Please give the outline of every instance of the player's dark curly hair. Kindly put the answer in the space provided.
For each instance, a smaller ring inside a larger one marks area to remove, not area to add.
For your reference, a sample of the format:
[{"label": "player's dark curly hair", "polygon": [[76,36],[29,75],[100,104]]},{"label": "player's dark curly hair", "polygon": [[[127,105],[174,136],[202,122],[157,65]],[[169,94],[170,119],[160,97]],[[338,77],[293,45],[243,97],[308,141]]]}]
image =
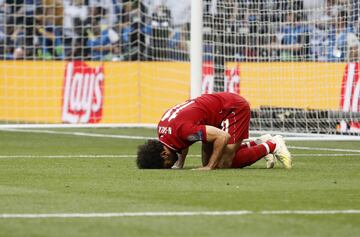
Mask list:
[{"label": "player's dark curly hair", "polygon": [[138,147],[137,158],[137,164],[138,168],[143,169],[159,169],[164,167],[164,161],[160,154],[164,150],[163,145],[162,143],[157,140],[148,140],[145,144],[141,145]]}]

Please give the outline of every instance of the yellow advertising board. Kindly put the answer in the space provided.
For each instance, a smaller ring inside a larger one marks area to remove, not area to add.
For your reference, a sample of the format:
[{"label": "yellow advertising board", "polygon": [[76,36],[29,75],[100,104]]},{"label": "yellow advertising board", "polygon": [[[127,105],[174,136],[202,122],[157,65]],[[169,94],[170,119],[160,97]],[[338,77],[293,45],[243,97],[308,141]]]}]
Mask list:
[{"label": "yellow advertising board", "polygon": [[[0,61],[0,121],[13,122],[56,123],[156,123],[166,109],[189,98],[190,84],[190,65],[186,62],[74,62],[52,61]],[[286,63],[228,63],[228,69],[238,67],[240,94],[249,100],[253,109],[262,106],[272,106],[319,109],[338,109],[341,96],[341,85],[346,63]]]},{"label": "yellow advertising board", "polygon": [[[50,123],[86,123],[90,122],[113,123],[155,123],[162,114],[168,107],[187,99],[189,95],[189,63],[155,62],[85,62],[39,61],[0,61],[0,121],[15,122]],[[103,81],[98,87],[98,98],[92,97],[91,93],[96,94],[96,86],[91,81],[96,79],[97,75],[102,75]],[[101,104],[101,110],[93,111],[96,103]]]},{"label": "yellow advertising board", "polygon": [[346,64],[344,63],[336,63],[302,62],[294,63],[279,62],[275,63],[239,63],[241,64],[232,63],[228,64],[228,68],[239,67],[240,81],[240,94],[249,100],[251,107],[256,108],[260,106],[272,106],[298,108],[321,109],[331,109],[335,110],[339,109],[339,103],[341,96],[341,90],[342,80]]},{"label": "yellow advertising board", "polygon": [[1,77],[0,84],[0,120],[9,121],[20,122],[57,123],[61,122],[61,97],[65,62],[46,62],[20,61],[0,61],[0,73]]},{"label": "yellow advertising board", "polygon": [[139,88],[140,108],[140,117],[139,121],[143,123],[157,123],[162,114],[169,108],[190,98],[190,64],[178,62],[174,63],[164,62],[142,62],[140,65]]}]

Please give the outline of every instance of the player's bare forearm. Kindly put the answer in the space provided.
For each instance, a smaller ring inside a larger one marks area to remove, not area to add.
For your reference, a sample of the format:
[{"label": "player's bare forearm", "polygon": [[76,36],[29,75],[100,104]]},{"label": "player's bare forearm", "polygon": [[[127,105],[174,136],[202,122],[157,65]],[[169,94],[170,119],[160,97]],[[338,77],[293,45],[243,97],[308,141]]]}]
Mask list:
[{"label": "player's bare forearm", "polygon": [[212,154],[211,155],[209,161],[207,165],[202,168],[207,169],[212,169],[216,168],[219,164],[222,157],[223,151],[227,144],[230,137],[231,136],[227,133],[215,127],[210,126],[206,126],[207,140],[207,142],[212,142],[213,146]]},{"label": "player's bare forearm", "polygon": [[213,144],[213,151],[208,163],[206,166],[207,167],[211,169],[213,169],[217,167],[220,162],[220,160],[222,156],[223,151],[228,141],[228,138],[225,136],[223,136],[216,139]]}]

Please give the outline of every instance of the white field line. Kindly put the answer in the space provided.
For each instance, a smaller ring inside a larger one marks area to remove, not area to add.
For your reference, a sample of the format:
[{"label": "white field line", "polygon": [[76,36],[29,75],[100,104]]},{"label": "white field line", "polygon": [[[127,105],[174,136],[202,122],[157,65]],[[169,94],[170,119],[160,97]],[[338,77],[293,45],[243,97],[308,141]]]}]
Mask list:
[{"label": "white field line", "polygon": [[43,130],[35,130],[29,129],[31,130],[25,129],[14,129],[0,128],[0,130],[5,131],[12,132],[16,132],[35,133],[56,134],[65,135],[81,136],[94,137],[109,138],[113,138],[128,139],[139,140],[156,139],[156,137],[140,136],[121,135],[107,134],[90,133],[80,132],[65,132],[61,131]]},{"label": "white field line", "polygon": [[334,154],[335,153],[328,154],[322,153],[324,154],[293,154],[292,152],[292,156],[296,158],[297,157],[315,157],[313,156],[322,157],[336,157],[353,156],[360,156],[360,152],[359,154],[350,154],[348,153],[344,154],[340,153]]},{"label": "white field line", "polygon": [[[134,123],[127,123],[125,124],[0,124],[0,130],[7,129],[31,129],[52,128],[50,129],[57,128],[148,128],[155,129],[158,125],[153,123],[152,124],[148,123],[144,124]],[[289,136],[289,140],[323,140],[348,140],[352,141],[356,140],[360,141],[360,136],[350,135],[339,135],[321,134],[303,133],[295,132],[297,133],[291,132],[269,131],[265,133],[284,135],[285,136]],[[265,131],[250,130],[250,133],[255,134],[264,135]]]},{"label": "white field line", "polygon": [[302,150],[311,150],[322,151],[326,151],[343,152],[349,152],[360,153],[360,150],[346,149],[329,148],[323,148],[311,147],[307,147],[291,146],[286,146],[291,149]]},{"label": "white field line", "polygon": [[[43,130],[23,129],[1,128],[0,129],[0,130],[4,131],[15,132],[38,133],[55,134],[65,135],[84,136],[92,137],[109,138],[130,139],[139,140],[156,139],[156,137],[140,136],[123,135],[103,134],[92,133],[78,132],[65,132],[61,131]],[[308,147],[288,146],[288,148],[292,149],[305,150],[309,150],[328,151],[345,152],[349,152],[360,153],[360,150],[346,149],[324,148]]]},{"label": "white field line", "polygon": [[302,137],[298,136],[290,137],[286,137],[286,140],[289,141],[360,141],[360,136],[354,136],[350,137],[345,135],[342,137],[339,135],[336,137],[321,137],[323,136],[317,137]]},{"label": "white field line", "polygon": [[[31,159],[69,159],[86,158],[93,159],[120,158],[136,158],[136,155],[0,155],[0,159],[18,159],[16,158],[24,159],[22,158]],[[360,154],[341,154],[343,153],[336,154],[333,153],[329,154],[292,154],[293,157],[336,157],[355,156],[360,156]],[[188,155],[188,157],[200,157],[200,155]]]},{"label": "white field line", "polygon": [[[99,137],[110,138],[133,139],[140,140],[153,139],[157,139],[156,137],[140,136],[123,135],[103,134],[92,133],[80,132],[66,132],[62,131],[44,130],[43,129],[39,130],[34,130],[38,127],[31,128],[33,127],[26,128],[6,127],[0,127],[0,131],[16,132],[39,133],[54,134],[69,135],[80,136]],[[324,136],[318,135],[314,136],[313,134],[302,134],[304,135],[293,137],[286,137],[286,140],[293,141],[327,141],[346,140],[353,141],[360,140],[360,136],[344,136],[338,135],[334,136],[328,135],[322,135]],[[273,134],[282,134],[281,132],[273,132]],[[83,126],[86,127],[88,126]],[[51,128],[53,127],[48,127]]]},{"label": "white field line", "polygon": [[0,159],[15,158],[44,158],[55,159],[59,158],[59,159],[63,158],[67,159],[65,158],[134,158],[137,156],[135,155],[85,155],[81,154],[79,155],[0,155]]},{"label": "white field line", "polygon": [[107,128],[146,128],[155,129],[157,126],[157,124],[151,123],[123,123],[121,124],[115,123],[113,124],[0,124],[0,129],[4,128],[7,129],[19,129],[17,128],[31,129],[54,128]]},{"label": "white field line", "polygon": [[304,141],[314,140],[315,141],[333,141],[340,140],[345,141],[343,140],[354,141],[358,141],[360,140],[360,136],[354,135],[341,135],[321,134],[304,133],[296,132],[291,132],[271,131],[256,131],[250,130],[250,134],[255,134],[262,135],[266,133],[274,135],[275,134],[286,136],[287,140]]},{"label": "white field line", "polygon": [[0,219],[28,219],[51,218],[102,218],[125,217],[160,217],[164,216],[168,217],[183,216],[230,216],[253,215],[326,215],[349,214],[360,214],[360,210],[288,210],[266,211],[256,211],[241,210],[237,211],[203,211],[167,212],[135,212],[101,213],[54,213],[32,214],[0,214]]},{"label": "white field line", "polygon": [[[132,154],[118,155],[88,155],[81,154],[77,155],[0,155],[0,159],[13,159],[20,158],[35,159],[39,158],[40,160],[41,158],[48,159],[58,159],[87,158],[91,158],[95,159],[100,158],[100,159],[111,158],[136,158],[137,156]],[[200,155],[188,155],[188,157],[200,157]]]}]

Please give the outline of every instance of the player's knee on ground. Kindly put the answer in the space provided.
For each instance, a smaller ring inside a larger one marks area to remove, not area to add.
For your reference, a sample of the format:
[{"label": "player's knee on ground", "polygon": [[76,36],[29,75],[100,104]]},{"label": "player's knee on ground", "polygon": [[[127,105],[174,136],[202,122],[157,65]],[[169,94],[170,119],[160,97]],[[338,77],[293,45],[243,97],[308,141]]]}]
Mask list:
[{"label": "player's knee on ground", "polygon": [[235,155],[240,146],[241,142],[238,143],[230,144],[229,144],[224,148],[223,153],[223,154],[219,163],[218,168],[230,168],[234,157],[235,157]]}]

